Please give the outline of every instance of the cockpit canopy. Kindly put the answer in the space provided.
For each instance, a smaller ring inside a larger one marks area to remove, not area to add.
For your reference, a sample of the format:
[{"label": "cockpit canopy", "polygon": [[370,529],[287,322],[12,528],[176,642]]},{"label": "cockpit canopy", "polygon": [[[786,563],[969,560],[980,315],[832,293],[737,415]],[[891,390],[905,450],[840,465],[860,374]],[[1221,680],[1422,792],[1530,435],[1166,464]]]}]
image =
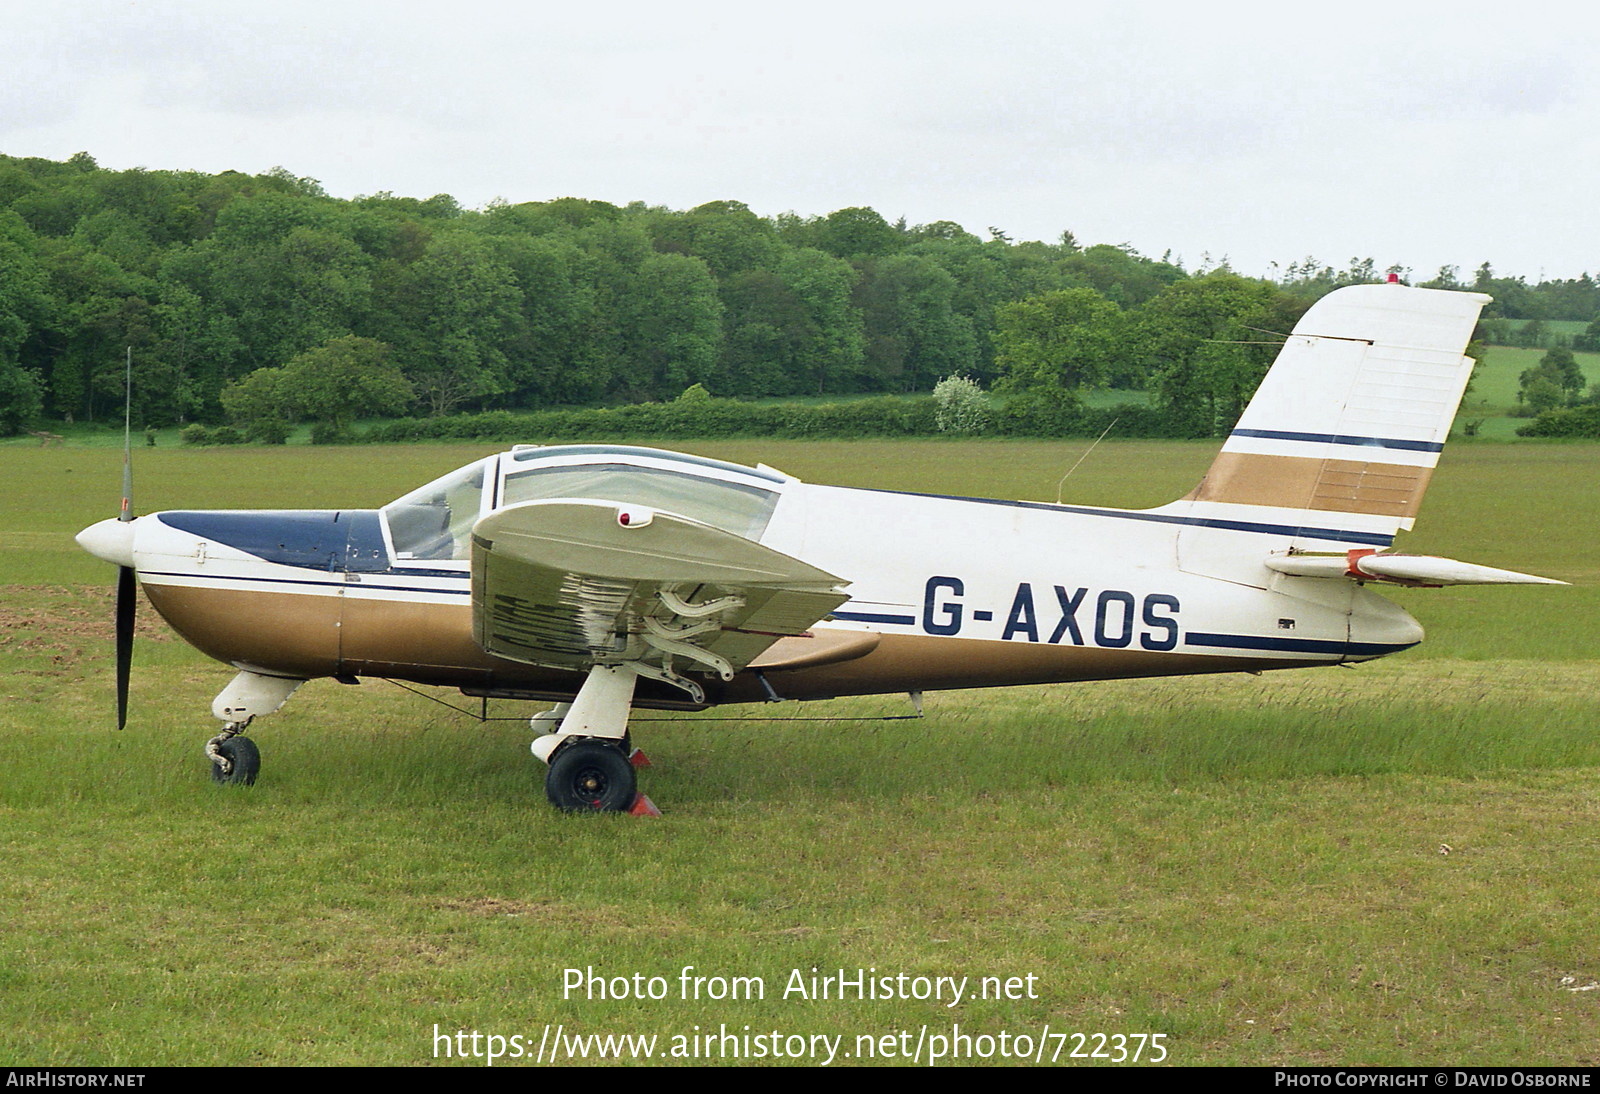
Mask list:
[{"label": "cockpit canopy", "polygon": [[497,458],[491,457],[455,471],[403,496],[382,509],[397,560],[431,559],[464,559],[469,557],[470,530],[481,514],[485,480],[492,477]]},{"label": "cockpit canopy", "polygon": [[642,505],[683,516],[757,541],[765,530],[787,477],[766,467],[754,468],[696,456],[641,447],[600,445],[525,447],[466,466],[398,499],[383,509],[397,561],[469,559],[471,527],[486,512],[526,502],[557,499],[583,499]]}]

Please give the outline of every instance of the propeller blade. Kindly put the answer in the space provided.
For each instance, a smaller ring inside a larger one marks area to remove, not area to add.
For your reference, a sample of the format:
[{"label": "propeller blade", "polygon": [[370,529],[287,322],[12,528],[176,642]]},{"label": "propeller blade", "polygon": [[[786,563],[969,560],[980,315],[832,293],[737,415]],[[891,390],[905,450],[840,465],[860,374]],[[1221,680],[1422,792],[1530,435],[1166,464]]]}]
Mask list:
[{"label": "propeller blade", "polygon": [[133,520],[132,503],[131,433],[131,345],[127,351],[125,382],[125,420],[122,498],[118,519],[124,521]]},{"label": "propeller blade", "polygon": [[135,573],[133,567],[120,567],[116,599],[115,626],[117,716],[117,729],[123,729],[126,721],[137,596]]},{"label": "propeller blade", "polygon": [[[130,566],[121,566],[119,572],[115,611],[115,637],[117,716],[117,730],[122,730],[126,723],[137,598],[136,570]],[[125,522],[133,520],[132,503],[131,438],[131,345],[127,351],[125,370],[125,415],[123,493],[118,520]]]}]

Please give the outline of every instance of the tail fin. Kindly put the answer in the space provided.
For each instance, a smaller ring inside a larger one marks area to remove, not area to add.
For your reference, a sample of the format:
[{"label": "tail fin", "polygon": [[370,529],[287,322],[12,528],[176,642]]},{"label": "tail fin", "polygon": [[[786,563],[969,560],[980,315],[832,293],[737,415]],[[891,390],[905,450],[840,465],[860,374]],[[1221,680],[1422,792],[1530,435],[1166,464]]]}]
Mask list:
[{"label": "tail fin", "polygon": [[1264,532],[1274,541],[1268,549],[1321,551],[1388,546],[1398,531],[1411,527],[1474,365],[1463,353],[1487,295],[1387,285],[1348,286],[1319,300],[1302,317],[1198,488],[1166,511],[1183,513],[1189,526],[1179,541],[1183,569],[1215,573],[1223,538],[1206,533],[1222,530]]}]

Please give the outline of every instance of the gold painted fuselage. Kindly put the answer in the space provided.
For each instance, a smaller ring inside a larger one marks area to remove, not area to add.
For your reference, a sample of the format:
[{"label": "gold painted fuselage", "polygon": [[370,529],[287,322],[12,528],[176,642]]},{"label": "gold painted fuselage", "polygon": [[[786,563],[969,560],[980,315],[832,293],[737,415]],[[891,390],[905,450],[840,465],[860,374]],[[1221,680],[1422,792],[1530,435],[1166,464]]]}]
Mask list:
[{"label": "gold painted fuselage", "polygon": [[[583,682],[583,674],[498,658],[483,651],[472,639],[470,606],[145,583],[152,604],[184,639],[208,656],[229,664],[295,677],[374,677],[463,689],[469,692],[569,699]],[[787,639],[728,683],[705,677],[708,703],[749,702],[771,698],[756,674],[762,673],[775,694],[784,699],[808,699],[902,691],[986,687],[1291,667],[1278,658],[1223,657],[919,635],[883,634],[862,653],[837,659],[807,657],[807,647],[843,633],[818,626],[811,637]],[[641,681],[640,705],[687,706],[682,692],[649,680]]]}]

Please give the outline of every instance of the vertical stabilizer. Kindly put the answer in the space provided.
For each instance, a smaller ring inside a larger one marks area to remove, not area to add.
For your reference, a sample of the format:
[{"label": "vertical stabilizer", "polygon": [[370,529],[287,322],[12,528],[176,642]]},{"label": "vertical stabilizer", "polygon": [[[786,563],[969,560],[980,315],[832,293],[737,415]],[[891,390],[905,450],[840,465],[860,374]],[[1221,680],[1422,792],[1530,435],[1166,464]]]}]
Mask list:
[{"label": "vertical stabilizer", "polygon": [[[1261,557],[1272,550],[1332,551],[1389,546],[1397,532],[1411,527],[1474,365],[1463,353],[1487,296],[1386,284],[1353,286],[1333,292],[1312,306],[1300,320],[1197,490],[1165,510],[1188,517],[1179,542],[1182,568],[1257,583]],[[1267,537],[1250,544],[1240,533]]]}]

